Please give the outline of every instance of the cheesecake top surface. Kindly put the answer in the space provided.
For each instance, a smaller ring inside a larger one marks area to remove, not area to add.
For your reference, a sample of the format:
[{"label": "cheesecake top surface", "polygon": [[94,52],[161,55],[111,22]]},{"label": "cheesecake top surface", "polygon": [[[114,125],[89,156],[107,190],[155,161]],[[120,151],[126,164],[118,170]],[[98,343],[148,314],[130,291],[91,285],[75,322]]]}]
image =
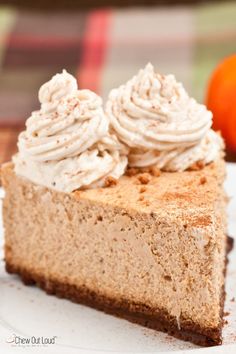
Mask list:
[{"label": "cheesecake top surface", "polygon": [[225,164],[224,160],[219,160],[210,164],[199,170],[172,173],[168,172],[162,172],[156,176],[151,173],[138,173],[132,176],[122,176],[117,183],[106,188],[93,189],[73,192],[73,196],[79,200],[84,199],[105,204],[113,205],[126,210],[132,210],[136,212],[157,214],[167,218],[169,215],[179,217],[190,216],[189,222],[193,225],[196,219],[196,226],[201,224],[205,225],[211,222],[209,215],[217,203],[218,199],[222,197],[223,189],[223,183],[225,176]]},{"label": "cheesecake top surface", "polygon": [[[123,210],[132,214],[141,213],[155,215],[168,219],[168,217],[175,218],[192,225],[198,227],[206,226],[212,222],[211,218],[211,214],[217,203],[224,193],[222,185],[225,177],[225,161],[222,159],[207,165],[203,169],[173,173],[168,172],[156,173],[131,173],[131,176],[122,176],[116,184],[111,181],[111,185],[107,187],[81,190],[76,191],[69,193],[60,192],[49,189],[50,193],[60,194],[66,198],[75,198],[78,202],[82,200],[104,207],[109,206]],[[47,188],[33,183],[27,179],[21,176],[17,176],[14,171],[13,162],[2,165],[2,176],[4,181],[10,181],[13,177],[16,183],[22,183],[28,186],[32,186],[32,192],[39,190],[43,193],[47,193]]]}]

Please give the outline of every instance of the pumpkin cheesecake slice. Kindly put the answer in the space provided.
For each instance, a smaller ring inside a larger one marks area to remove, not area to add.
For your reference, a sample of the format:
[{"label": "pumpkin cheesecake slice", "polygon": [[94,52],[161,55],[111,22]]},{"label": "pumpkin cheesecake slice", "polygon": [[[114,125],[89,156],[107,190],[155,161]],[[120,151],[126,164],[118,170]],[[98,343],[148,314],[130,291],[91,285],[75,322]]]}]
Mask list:
[{"label": "pumpkin cheesecake slice", "polygon": [[[225,163],[222,157],[222,142],[220,137],[210,130],[211,113],[184,94],[185,105],[178,90],[183,88],[171,78],[171,93],[167,92],[166,76],[156,76],[148,65],[134,80],[111,94],[105,114],[99,97],[89,91],[79,91],[75,79],[65,72],[56,76],[41,88],[39,94],[41,109],[33,113],[26,123],[26,129],[19,137],[19,153],[8,163],[2,166],[2,181],[5,191],[3,206],[3,216],[5,233],[5,259],[7,272],[19,274],[26,284],[36,284],[48,293],[90,306],[201,345],[221,345],[227,239],[226,234],[226,198],[223,186],[225,174]],[[133,88],[127,93],[129,84]],[[130,167],[126,168],[128,158]]]}]

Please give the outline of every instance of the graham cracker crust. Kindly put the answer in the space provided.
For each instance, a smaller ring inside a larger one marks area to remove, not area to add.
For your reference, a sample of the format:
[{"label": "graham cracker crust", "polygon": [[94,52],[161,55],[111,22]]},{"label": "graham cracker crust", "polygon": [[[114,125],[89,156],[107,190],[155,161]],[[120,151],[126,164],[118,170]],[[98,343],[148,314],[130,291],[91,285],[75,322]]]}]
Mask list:
[{"label": "graham cracker crust", "polygon": [[[200,346],[212,346],[222,344],[223,313],[225,297],[225,287],[222,288],[221,305],[221,324],[216,328],[203,328],[187,319],[180,318],[181,327],[180,328],[175,318],[171,316],[166,312],[161,310],[157,311],[144,304],[131,302],[130,301],[113,299],[107,297],[96,293],[85,287],[78,288],[74,285],[59,282],[54,279],[48,279],[40,275],[12,264],[6,260],[6,271],[9,273],[14,273],[19,275],[25,285],[36,285],[45,291],[50,295],[55,295],[60,298],[68,299],[76,303],[82,304],[122,318],[152,329],[168,333],[170,335],[182,340],[189,341]],[[233,239],[228,236],[227,249],[227,254],[233,249]],[[228,261],[226,256],[225,267],[225,274]]]}]

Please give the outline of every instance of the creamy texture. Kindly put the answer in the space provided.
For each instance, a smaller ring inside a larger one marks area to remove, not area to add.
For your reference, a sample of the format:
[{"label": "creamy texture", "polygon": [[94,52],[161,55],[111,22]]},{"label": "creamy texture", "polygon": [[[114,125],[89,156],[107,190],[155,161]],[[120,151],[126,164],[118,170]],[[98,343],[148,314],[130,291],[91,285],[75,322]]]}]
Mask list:
[{"label": "creamy texture", "polygon": [[89,90],[78,90],[76,79],[64,70],[61,74],[57,74],[39,89],[39,100],[41,104],[41,109],[32,113],[31,117],[26,121],[26,130],[19,135],[18,145],[19,153],[13,158],[16,173],[25,177],[36,183],[59,190],[67,192],[86,187],[102,186],[107,176],[118,178],[123,174],[127,164],[126,151],[124,147],[115,136],[109,133],[109,122],[103,110],[101,98]]},{"label": "creamy texture", "polygon": [[129,158],[129,165],[137,167],[142,167],[155,165],[161,169],[169,171],[182,171],[188,168],[197,161],[202,161],[208,163],[218,158],[222,149],[223,145],[221,137],[211,129],[212,121],[212,113],[207,110],[205,106],[198,103],[188,95],[181,83],[178,83],[173,75],[164,76],[154,72],[153,66],[149,63],[145,68],[124,85],[111,91],[106,107],[106,112],[113,129],[121,142],[127,145],[130,149]]},{"label": "creamy texture", "polygon": [[[140,187],[137,183],[136,176],[122,178],[114,188],[107,188],[101,193],[93,189],[77,192],[71,196],[33,185],[13,173],[11,165],[3,165],[2,174],[3,185],[6,192],[4,202],[4,223],[6,239],[5,255],[6,263],[16,265],[16,269],[25,269],[33,274],[46,277],[45,284],[53,285],[53,280],[63,284],[71,284],[75,295],[75,289],[87,289],[95,294],[102,296],[104,301],[113,299],[117,309],[120,298],[126,303],[143,304],[144,313],[158,314],[158,309],[164,309],[184,327],[183,319],[187,319],[186,328],[193,322],[204,328],[216,328],[221,323],[220,314],[220,307],[225,265],[226,233],[226,199],[222,185],[225,172],[223,161],[218,161],[212,166],[206,166],[203,170],[180,173],[163,173],[158,177],[153,177],[152,183],[148,184],[143,194],[144,200],[140,200]],[[200,185],[200,177],[205,177],[207,182]],[[213,331],[214,338],[217,331]],[[70,295],[70,290],[65,295]],[[32,272],[37,269],[37,273]]]}]

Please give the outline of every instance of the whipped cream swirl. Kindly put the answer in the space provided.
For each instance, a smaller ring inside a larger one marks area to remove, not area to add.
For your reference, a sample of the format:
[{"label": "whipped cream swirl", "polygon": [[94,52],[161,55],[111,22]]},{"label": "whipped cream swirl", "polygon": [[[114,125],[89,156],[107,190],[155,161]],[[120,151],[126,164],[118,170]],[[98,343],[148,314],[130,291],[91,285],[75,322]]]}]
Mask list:
[{"label": "whipped cream swirl", "polygon": [[65,192],[71,192],[80,188],[103,186],[106,177],[110,176],[117,179],[123,174],[127,164],[127,152],[124,147],[115,136],[109,133],[109,122],[102,108],[102,99],[90,90],[78,90],[76,79],[64,70],[61,74],[57,74],[39,89],[39,100],[41,104],[41,109],[32,113],[26,122],[26,130],[19,135],[18,143],[19,153],[13,157],[16,173],[25,177],[36,183]]},{"label": "whipped cream swirl", "polygon": [[208,163],[216,159],[219,155],[223,146],[222,140],[219,135],[211,130],[212,120],[212,113],[206,109],[204,105],[198,103],[188,95],[181,83],[178,83],[173,75],[162,75],[154,72],[153,66],[149,63],[146,67],[124,85],[111,91],[109,97],[106,107],[106,113],[117,136],[130,150],[129,157],[129,166],[142,167],[155,165],[161,169],[168,171],[182,171],[188,168],[197,161]]}]

